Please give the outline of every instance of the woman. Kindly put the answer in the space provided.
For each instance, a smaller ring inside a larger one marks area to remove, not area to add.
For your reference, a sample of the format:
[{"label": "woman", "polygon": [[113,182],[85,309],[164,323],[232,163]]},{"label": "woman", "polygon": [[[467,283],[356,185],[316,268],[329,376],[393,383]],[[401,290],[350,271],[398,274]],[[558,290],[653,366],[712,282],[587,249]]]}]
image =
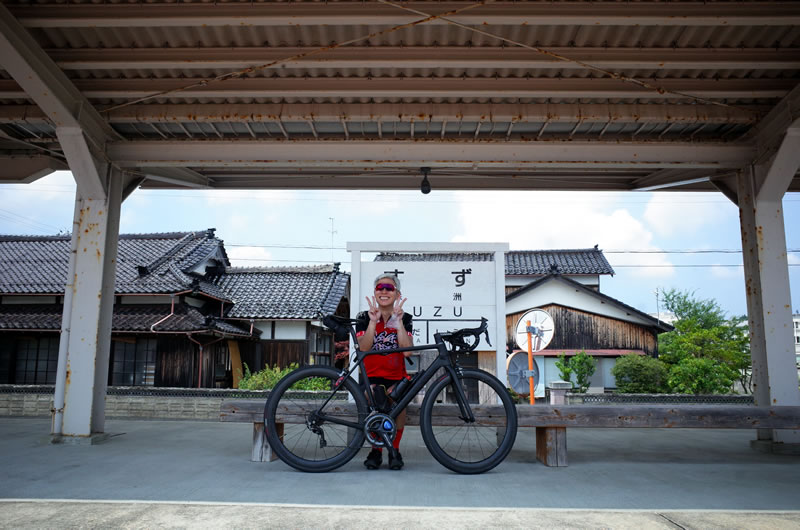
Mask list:
[{"label": "woman", "polygon": [[[413,346],[412,328],[412,315],[403,312],[403,305],[407,299],[401,299],[399,278],[392,274],[381,274],[374,280],[374,296],[367,298],[369,309],[357,315],[356,332],[359,347],[361,351],[395,349]],[[399,381],[407,377],[405,358],[410,352],[368,356],[363,362],[373,390],[381,391],[388,395]],[[398,449],[403,435],[406,416],[405,410],[396,418],[397,432],[393,444],[395,454],[389,453],[389,468],[395,470],[403,468],[403,461]],[[382,450],[374,447],[363,464],[369,469],[378,469],[382,462]]]}]

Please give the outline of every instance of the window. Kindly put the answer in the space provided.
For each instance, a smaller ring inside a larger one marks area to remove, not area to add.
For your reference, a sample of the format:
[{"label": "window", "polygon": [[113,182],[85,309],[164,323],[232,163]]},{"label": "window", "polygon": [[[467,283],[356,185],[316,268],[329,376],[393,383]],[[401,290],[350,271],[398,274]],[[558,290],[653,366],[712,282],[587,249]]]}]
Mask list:
[{"label": "window", "polygon": [[312,349],[310,357],[311,364],[330,365],[331,363],[331,352],[333,348],[333,337],[331,333],[318,332],[312,335]]},{"label": "window", "polygon": [[41,338],[22,338],[17,341],[15,371],[15,384],[55,384],[58,359],[59,336]]},{"label": "window", "polygon": [[154,386],[157,343],[156,339],[124,339],[114,340],[112,351],[112,363],[111,386]]}]

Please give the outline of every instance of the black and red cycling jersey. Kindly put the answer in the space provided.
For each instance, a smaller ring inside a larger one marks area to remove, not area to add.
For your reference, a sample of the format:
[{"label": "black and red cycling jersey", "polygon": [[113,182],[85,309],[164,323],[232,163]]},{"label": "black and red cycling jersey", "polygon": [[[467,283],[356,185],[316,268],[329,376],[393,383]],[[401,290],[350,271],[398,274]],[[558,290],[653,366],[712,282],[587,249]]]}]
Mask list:
[{"label": "black and red cycling jersey", "polygon": [[[372,355],[365,358],[364,363],[368,378],[378,377],[396,381],[407,377],[405,362],[405,356],[400,352],[384,355]],[[376,331],[372,350],[378,350],[395,349],[399,347],[397,339],[397,329],[392,327],[386,327],[382,316],[376,324]],[[368,312],[364,311],[359,313],[356,317],[356,337],[363,336],[370,323]],[[409,336],[412,336],[412,324],[413,318],[411,314],[403,313],[403,324]]]}]

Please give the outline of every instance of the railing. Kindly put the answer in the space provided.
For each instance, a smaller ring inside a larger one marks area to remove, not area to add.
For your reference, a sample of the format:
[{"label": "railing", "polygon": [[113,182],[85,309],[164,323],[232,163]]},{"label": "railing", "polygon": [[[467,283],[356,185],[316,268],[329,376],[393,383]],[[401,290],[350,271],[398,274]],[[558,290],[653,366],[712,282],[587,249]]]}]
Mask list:
[{"label": "railing", "polygon": [[717,395],[667,394],[621,394],[617,393],[587,394],[573,393],[567,392],[567,404],[720,404],[743,405],[754,405],[754,399],[752,395],[721,394]]}]

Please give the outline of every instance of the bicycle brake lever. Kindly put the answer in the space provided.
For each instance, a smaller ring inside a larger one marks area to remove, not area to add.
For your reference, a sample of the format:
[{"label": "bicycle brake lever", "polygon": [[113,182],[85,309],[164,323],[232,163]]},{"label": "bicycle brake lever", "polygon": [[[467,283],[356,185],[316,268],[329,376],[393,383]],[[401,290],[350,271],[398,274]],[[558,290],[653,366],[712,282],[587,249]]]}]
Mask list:
[{"label": "bicycle brake lever", "polygon": [[488,329],[484,331],[486,341],[489,346],[492,347],[492,345],[489,339]]}]

